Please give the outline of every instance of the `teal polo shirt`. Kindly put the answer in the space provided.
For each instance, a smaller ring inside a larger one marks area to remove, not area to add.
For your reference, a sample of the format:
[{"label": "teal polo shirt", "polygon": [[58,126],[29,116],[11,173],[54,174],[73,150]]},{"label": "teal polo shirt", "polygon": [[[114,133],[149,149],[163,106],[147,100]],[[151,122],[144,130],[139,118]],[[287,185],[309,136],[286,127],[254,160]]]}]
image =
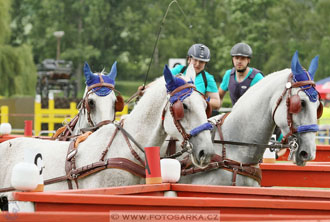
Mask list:
[{"label": "teal polo shirt", "polygon": [[[217,86],[216,82],[214,78],[211,74],[204,70],[207,82],[207,87],[205,90],[205,85],[202,74],[200,73],[196,75],[195,81],[195,85],[197,90],[205,95],[207,91],[208,92],[218,92]],[[179,74],[182,69],[185,66],[181,65],[178,65],[171,69],[172,74],[175,75]],[[186,69],[183,74],[184,76],[186,73]]]}]

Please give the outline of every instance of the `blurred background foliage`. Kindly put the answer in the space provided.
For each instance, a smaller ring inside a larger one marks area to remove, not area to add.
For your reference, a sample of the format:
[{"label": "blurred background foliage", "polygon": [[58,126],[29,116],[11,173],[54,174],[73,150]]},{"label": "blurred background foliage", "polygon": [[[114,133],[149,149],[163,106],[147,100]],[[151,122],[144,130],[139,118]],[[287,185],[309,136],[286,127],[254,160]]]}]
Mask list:
[{"label": "blurred background foliage", "polygon": [[[83,85],[82,64],[87,60],[93,71],[109,70],[114,61],[118,61],[118,80],[143,82],[146,75],[162,19],[171,0],[142,0],[136,1],[122,0],[0,0],[0,79],[1,83],[0,96],[34,95],[36,76],[36,64],[47,58],[56,58],[56,39],[52,33],[61,29],[65,34],[61,40],[61,59],[73,61],[76,79]],[[226,70],[232,67],[229,51],[236,42],[246,42],[252,46],[254,54],[250,66],[258,68],[266,74],[289,67],[293,53],[299,49],[300,60],[304,67],[309,67],[309,61],[316,55],[320,55],[319,68],[316,75],[316,81],[330,75],[330,65],[327,61],[330,56],[330,13],[330,0],[176,0],[187,16],[185,17],[176,4],[172,4],[164,24],[154,56],[147,83],[161,75],[164,64],[168,63],[168,58],[184,58],[189,47],[195,43],[204,43],[211,49],[211,60],[206,69],[214,75],[218,83]]]}]

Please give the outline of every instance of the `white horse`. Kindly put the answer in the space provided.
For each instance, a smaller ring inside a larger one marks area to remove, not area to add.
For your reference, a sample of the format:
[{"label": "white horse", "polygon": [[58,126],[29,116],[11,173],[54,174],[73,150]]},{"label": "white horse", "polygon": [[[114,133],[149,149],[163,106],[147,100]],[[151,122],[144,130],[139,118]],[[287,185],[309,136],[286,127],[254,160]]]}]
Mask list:
[{"label": "white horse", "polygon": [[[192,66],[188,67],[187,75],[181,78],[173,76],[166,65],[164,72],[164,78],[159,78],[147,90],[133,110],[121,124],[124,128],[119,130],[119,125],[109,124],[102,127],[91,135],[75,149],[71,150],[77,152],[75,156],[75,165],[77,169],[84,166],[84,170],[92,169],[97,171],[104,168],[110,168],[87,177],[82,171],[77,172],[73,170],[69,172],[70,178],[65,177],[67,174],[65,169],[66,159],[70,159],[73,155],[67,155],[70,142],[60,141],[51,141],[28,138],[19,138],[0,143],[0,161],[2,168],[0,175],[0,181],[1,187],[10,187],[11,170],[15,164],[23,160],[23,151],[25,147],[37,149],[41,154],[45,165],[43,176],[45,180],[64,176],[65,178],[60,182],[45,186],[45,190],[58,190],[68,189],[67,179],[83,178],[78,180],[79,188],[91,188],[126,185],[142,183],[144,178],[137,176],[139,170],[144,172],[144,154],[135,143],[145,147],[152,146],[161,146],[167,134],[183,140],[183,148],[188,150],[195,158],[197,163],[208,162],[210,154],[214,154],[210,131],[204,130],[204,125],[208,124],[206,112],[207,104],[205,98],[195,91],[193,83],[186,83],[195,79],[195,72]],[[134,145],[130,138],[125,132],[129,133],[135,140]]]},{"label": "white horse", "polygon": [[[115,111],[122,111],[123,107],[123,99],[118,91],[114,90],[115,83],[115,79],[117,75],[117,70],[116,66],[117,62],[113,63],[111,70],[108,74],[104,74],[103,71],[100,73],[93,73],[90,68],[87,62],[85,62],[84,67],[84,74],[86,81],[86,86],[83,98],[79,105],[79,113],[73,119],[70,123],[63,127],[58,130],[54,136],[54,138],[58,138],[60,140],[66,140],[70,138],[74,137],[82,133],[82,130],[86,130],[92,127],[95,129],[103,125],[115,120]],[[118,95],[116,97],[116,91]]]},{"label": "white horse", "polygon": [[[270,74],[248,90],[238,101],[233,108],[230,114],[224,119],[222,115],[211,118],[210,120],[217,122],[220,127],[223,136],[220,139],[218,128],[216,134],[216,140],[220,140],[234,142],[247,143],[249,144],[223,144],[215,143],[217,156],[213,157],[213,163],[210,164],[207,172],[202,172],[183,177],[181,182],[185,183],[219,185],[259,186],[259,168],[258,164],[262,158],[266,147],[261,145],[268,143],[276,125],[280,127],[281,131],[284,136],[282,143],[290,144],[293,162],[300,166],[305,165],[306,161],[313,160],[316,152],[315,133],[318,129],[317,120],[322,114],[322,103],[320,103],[317,92],[314,87],[313,77],[316,71],[318,64],[318,57],[314,58],[311,63],[308,72],[302,68],[299,62],[297,51],[292,58],[291,69],[286,69]],[[192,171],[186,170],[188,174]],[[222,125],[218,123],[223,121]]]}]

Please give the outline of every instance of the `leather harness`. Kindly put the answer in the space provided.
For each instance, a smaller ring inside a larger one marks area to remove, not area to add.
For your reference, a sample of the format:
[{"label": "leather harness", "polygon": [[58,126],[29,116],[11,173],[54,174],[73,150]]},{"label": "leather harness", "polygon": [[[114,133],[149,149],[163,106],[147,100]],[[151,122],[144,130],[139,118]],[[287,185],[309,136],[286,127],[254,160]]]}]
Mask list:
[{"label": "leather harness", "polygon": [[[205,168],[192,167],[189,159],[187,158],[181,161],[182,168],[181,175],[188,175],[196,173],[204,172],[217,169],[223,169],[229,171],[233,173],[232,182],[232,186],[236,186],[236,182],[237,174],[244,175],[242,176],[247,176],[255,180],[260,184],[262,176],[261,175],[261,169],[257,167],[258,163],[253,163],[243,164],[239,162],[226,158],[226,147],[222,143],[222,155],[214,154],[211,158],[209,165]],[[231,113],[226,113],[222,118],[217,121],[216,126],[218,129],[220,140],[223,140],[223,136],[222,132],[221,127],[224,122],[225,118]]]},{"label": "leather harness", "polygon": [[[262,176],[261,173],[261,169],[257,167],[259,163],[251,163],[245,164],[226,158],[226,150],[225,143],[222,143],[222,156],[216,154],[212,156],[210,164],[204,169],[193,167],[191,169],[188,158],[182,161],[183,170],[182,171],[182,175],[186,175],[221,168],[233,172],[232,185],[235,186],[237,174],[250,177],[255,180],[260,184]],[[274,116],[276,111],[284,97],[287,93],[286,107],[287,105],[287,121],[290,132],[284,136],[281,142],[282,147],[286,146],[287,138],[297,132],[297,128],[294,128],[293,121],[292,113],[290,109],[290,105],[292,102],[290,99],[292,98],[291,91],[292,88],[297,88],[302,86],[311,85],[305,89],[309,88],[315,85],[314,80],[313,82],[308,74],[309,80],[304,81],[294,82],[292,80],[293,75],[291,73],[288,78],[288,83],[287,81],[286,87],[280,97],[277,101],[276,106],[273,112],[272,116],[274,121]],[[223,138],[221,127],[225,119],[229,114],[228,112],[215,124],[218,129],[220,140],[221,141],[225,142]],[[322,104],[318,109],[318,117],[320,112],[322,114]],[[300,99],[297,101],[300,102]],[[247,143],[244,144],[247,145]]]}]

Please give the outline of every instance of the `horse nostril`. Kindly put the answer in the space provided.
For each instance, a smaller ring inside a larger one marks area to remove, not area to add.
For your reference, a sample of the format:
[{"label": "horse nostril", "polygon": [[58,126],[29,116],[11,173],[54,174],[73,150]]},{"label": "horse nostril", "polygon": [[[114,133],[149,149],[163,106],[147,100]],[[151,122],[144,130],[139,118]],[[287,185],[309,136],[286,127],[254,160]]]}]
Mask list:
[{"label": "horse nostril", "polygon": [[205,155],[204,150],[201,150],[199,153],[198,160],[199,158],[199,162],[200,161],[205,158]]},{"label": "horse nostril", "polygon": [[299,154],[300,158],[303,160],[307,160],[309,155],[308,154],[306,151],[301,151]]}]

